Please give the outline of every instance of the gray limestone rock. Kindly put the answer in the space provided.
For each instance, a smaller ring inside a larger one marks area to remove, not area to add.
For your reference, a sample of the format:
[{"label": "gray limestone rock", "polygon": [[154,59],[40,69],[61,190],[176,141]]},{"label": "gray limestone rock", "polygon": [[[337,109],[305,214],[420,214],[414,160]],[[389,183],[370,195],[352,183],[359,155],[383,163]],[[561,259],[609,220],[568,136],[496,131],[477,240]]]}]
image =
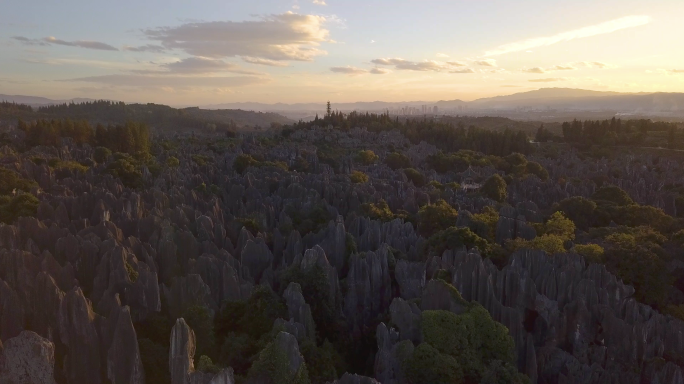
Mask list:
[{"label": "gray limestone rock", "polygon": [[283,293],[283,297],[286,302],[290,319],[292,319],[296,322],[304,325],[306,330],[306,336],[313,340],[315,337],[315,324],[311,312],[310,306],[306,303],[302,293],[301,286],[297,283],[291,282]]},{"label": "gray limestone rock", "polygon": [[97,384],[101,383],[100,368],[100,346],[99,339],[94,322],[96,315],[92,310],[90,302],[84,297],[80,288],[75,288],[67,293],[62,302],[60,307],[59,324],[60,340],[66,346],[67,354],[64,363],[64,373],[69,383],[90,383]]},{"label": "gray limestone rock", "polygon": [[4,346],[0,343],[0,383],[5,384],[55,384],[53,373],[55,360],[54,355],[54,344],[48,340],[31,331],[23,331],[17,336],[9,339],[4,342]]},{"label": "gray limestone rock", "polygon": [[107,378],[114,384],[145,384],[145,376],[142,364],[136,333],[132,322],[129,306],[118,308],[115,324],[110,324],[113,328],[112,342],[107,353]]},{"label": "gray limestone rock", "polygon": [[195,336],[194,332],[187,324],[183,318],[179,318],[172,329],[170,337],[169,358],[169,367],[171,378],[171,384],[190,384],[190,376],[194,371],[194,357],[196,346]]}]

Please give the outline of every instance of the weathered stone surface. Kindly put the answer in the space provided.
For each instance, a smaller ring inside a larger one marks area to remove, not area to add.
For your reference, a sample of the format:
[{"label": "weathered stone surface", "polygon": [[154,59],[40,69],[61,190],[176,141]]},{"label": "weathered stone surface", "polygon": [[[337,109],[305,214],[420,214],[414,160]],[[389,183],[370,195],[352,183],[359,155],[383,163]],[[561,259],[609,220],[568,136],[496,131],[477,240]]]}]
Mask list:
[{"label": "weathered stone surface", "polygon": [[109,324],[114,327],[112,342],[107,353],[107,378],[114,384],[122,384],[126,383],[135,384],[145,384],[145,375],[138,346],[138,342],[136,334],[131,318],[130,310],[127,306],[118,309],[116,316],[109,316],[116,319],[116,324]]},{"label": "weathered stone surface", "polygon": [[56,383],[53,376],[54,364],[54,344],[35,333],[30,331],[23,331],[18,336],[5,340],[4,345],[0,343],[0,383],[5,384],[51,384]]},{"label": "weathered stone surface", "polygon": [[310,306],[306,303],[302,293],[301,286],[297,283],[291,282],[284,292],[283,295],[287,305],[289,318],[296,322],[304,325],[306,332],[306,336],[313,340],[316,336],[315,331],[315,324],[311,312]]},{"label": "weathered stone surface", "polygon": [[172,329],[170,337],[169,358],[169,366],[172,384],[188,384],[190,381],[190,376],[194,371],[194,363],[193,359],[195,353],[196,343],[194,331],[188,326],[183,318],[179,318]]},{"label": "weathered stone surface", "polygon": [[247,241],[241,253],[241,264],[249,273],[249,277],[256,283],[260,282],[265,271],[272,265],[273,259],[273,255],[262,238],[255,238],[257,239]]},{"label": "weathered stone surface", "polygon": [[67,352],[64,363],[65,375],[69,383],[89,383],[98,384],[102,381],[100,374],[100,347],[99,338],[94,324],[95,316],[90,303],[84,296],[80,288],[75,288],[66,294],[60,306],[59,327],[61,342],[65,345]]},{"label": "weathered stone surface", "polygon": [[189,308],[193,306],[203,306],[213,312],[217,310],[217,306],[212,299],[210,288],[205,284],[200,276],[196,274],[190,274],[185,277],[176,277],[171,288],[163,287],[164,294],[169,307],[169,312],[172,317],[180,317]]},{"label": "weathered stone surface", "polygon": [[404,260],[398,260],[395,269],[395,277],[400,289],[400,294],[403,299],[409,300],[421,297],[423,288],[425,287],[426,277],[425,264],[418,262],[411,262]]}]

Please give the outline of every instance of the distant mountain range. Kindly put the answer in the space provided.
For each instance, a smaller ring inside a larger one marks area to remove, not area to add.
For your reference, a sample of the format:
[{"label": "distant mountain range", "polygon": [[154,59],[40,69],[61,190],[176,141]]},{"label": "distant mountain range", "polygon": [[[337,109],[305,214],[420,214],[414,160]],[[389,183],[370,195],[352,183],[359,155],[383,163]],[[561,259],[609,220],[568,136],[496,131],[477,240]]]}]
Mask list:
[{"label": "distant mountain range", "polygon": [[[488,98],[483,98],[468,102],[460,100],[389,102],[377,101],[373,102],[333,103],[333,109],[343,111],[375,111],[394,110],[405,107],[421,108],[423,105],[431,107],[437,106],[440,112],[459,111],[473,111],[471,112],[526,110],[603,111],[621,113],[684,114],[684,93],[627,93],[595,91],[565,88],[543,88],[538,90]],[[302,103],[290,104],[280,103],[270,104],[251,102],[239,102],[208,105],[201,106],[202,109],[239,109],[247,111],[274,112],[290,115],[299,113],[306,114],[323,113],[326,108],[325,103]],[[82,99],[56,100],[40,97],[0,94],[0,101],[11,101],[35,106],[71,102],[93,101],[93,99]]]},{"label": "distant mountain range", "polygon": [[[585,111],[607,111],[631,113],[658,112],[684,112],[684,93],[630,93],[608,92],[563,88],[545,88],[537,90],[509,95],[478,99],[470,102],[459,100],[441,101],[375,102],[333,103],[333,109],[344,111],[356,110],[363,111],[379,111],[404,107],[415,107],[419,108],[423,105],[431,107],[437,106],[440,111],[459,110],[482,111],[486,110],[497,111],[521,109],[537,110],[550,109]],[[324,103],[276,104],[250,103],[228,103],[224,104],[209,105],[202,107],[209,109],[242,109],[260,111],[286,112],[303,111],[324,111],[326,107]]]}]

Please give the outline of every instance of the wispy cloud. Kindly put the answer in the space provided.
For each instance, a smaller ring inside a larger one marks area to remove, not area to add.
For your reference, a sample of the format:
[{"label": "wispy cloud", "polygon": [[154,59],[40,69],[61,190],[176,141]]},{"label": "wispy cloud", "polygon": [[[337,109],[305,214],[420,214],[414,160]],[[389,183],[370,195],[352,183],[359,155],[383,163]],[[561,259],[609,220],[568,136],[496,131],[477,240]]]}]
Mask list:
[{"label": "wispy cloud", "polygon": [[119,74],[117,75],[110,75],[87,77],[64,80],[60,81],[71,82],[75,82],[94,83],[119,87],[161,88],[229,88],[266,83],[268,79],[252,76],[218,77],[175,76],[161,76],[131,75]]},{"label": "wispy cloud", "polygon": [[474,62],[476,64],[480,66],[495,67],[497,66],[496,61],[497,60],[491,59],[487,59],[483,60],[478,60]]},{"label": "wispy cloud", "polygon": [[650,16],[638,15],[624,17],[595,25],[561,33],[555,35],[528,39],[503,45],[486,52],[484,56],[492,56],[505,54],[513,52],[518,52],[540,47],[552,45],[561,42],[611,33],[619,30],[641,26],[647,24],[652,20]]},{"label": "wispy cloud", "polygon": [[455,67],[463,67],[467,66],[467,64],[463,62],[457,61],[450,61],[445,64]]},{"label": "wispy cloud", "polygon": [[12,39],[26,45],[36,45],[40,46],[59,45],[75,47],[79,47],[87,49],[97,50],[118,51],[118,49],[108,44],[100,42],[84,40],[70,41],[61,40],[51,36],[40,39],[32,39],[22,36],[11,36]]},{"label": "wispy cloud", "polygon": [[567,80],[564,78],[543,78],[541,79],[531,79],[527,81],[532,82],[539,82],[543,83],[550,82],[555,82]]},{"label": "wispy cloud", "polygon": [[271,60],[267,59],[251,57],[242,57],[242,60],[248,63],[253,64],[268,66],[277,67],[288,67],[289,65],[287,62]]},{"label": "wispy cloud", "polygon": [[326,0],[313,0],[313,4],[320,5],[327,5],[325,1]]},{"label": "wispy cloud", "polygon": [[163,75],[171,74],[196,75],[224,73],[235,73],[249,75],[259,75],[260,73],[253,71],[245,70],[233,63],[229,63],[222,60],[199,57],[191,57],[177,61],[159,65],[160,69],[154,70],[133,70],[132,72],[140,74]]},{"label": "wispy cloud", "polygon": [[448,58],[449,56],[449,55],[442,53],[438,53],[437,52],[436,57],[441,58]]},{"label": "wispy cloud", "polygon": [[[393,66],[397,70],[403,70],[425,72],[431,71],[436,72],[449,71],[459,67],[463,67],[467,64],[460,62],[442,62],[430,60],[426,60],[421,62],[416,62],[398,58],[382,58],[371,60],[371,63],[384,66]],[[470,73],[468,72],[456,72],[459,73]]]},{"label": "wispy cloud", "polygon": [[391,71],[387,69],[383,68],[374,68],[369,71],[370,74],[381,75],[391,73]]},{"label": "wispy cloud", "polygon": [[450,73],[461,74],[467,74],[476,73],[476,71],[470,68],[467,68],[463,69],[459,69],[451,71],[450,72]]},{"label": "wispy cloud", "polygon": [[49,44],[39,39],[30,39],[26,37],[22,36],[12,36],[11,39],[15,40],[25,45],[45,46],[49,46]]},{"label": "wispy cloud", "polygon": [[133,47],[135,46],[123,46],[123,51],[138,52],[162,53],[166,51],[164,47],[159,45],[149,44],[141,46]]},{"label": "wispy cloud", "polygon": [[108,44],[100,42],[94,41],[79,40],[77,41],[67,41],[56,38],[51,36],[43,39],[46,43],[68,46],[86,48],[84,49],[103,50],[114,51],[118,51],[118,49]]},{"label": "wispy cloud", "polygon": [[541,74],[546,73],[546,72],[543,68],[539,67],[533,67],[535,68],[524,69],[521,71],[526,73]]},{"label": "wispy cloud", "polygon": [[577,68],[571,65],[557,65],[553,67],[552,66],[552,70],[562,71],[563,70],[576,70]]},{"label": "wispy cloud", "polygon": [[332,67],[331,66],[330,71],[337,73],[339,73],[351,75],[357,75],[369,73],[367,72],[369,71],[362,69],[359,68],[348,66],[345,67]]}]

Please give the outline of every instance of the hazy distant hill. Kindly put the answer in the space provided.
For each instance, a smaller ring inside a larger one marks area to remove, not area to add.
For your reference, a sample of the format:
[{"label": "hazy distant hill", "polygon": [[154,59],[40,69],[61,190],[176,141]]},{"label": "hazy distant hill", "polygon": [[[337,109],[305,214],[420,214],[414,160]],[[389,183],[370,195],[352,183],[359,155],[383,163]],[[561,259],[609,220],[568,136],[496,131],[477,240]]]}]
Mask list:
[{"label": "hazy distant hill", "polygon": [[582,111],[608,110],[618,112],[642,113],[647,112],[671,112],[684,111],[684,93],[628,93],[606,92],[561,88],[549,88],[510,95],[479,99],[469,103],[470,108],[484,109],[543,108],[566,109]]},{"label": "hazy distant hill", "polygon": [[[341,103],[333,103],[332,109],[342,111],[380,111],[405,107],[437,106],[440,108],[453,108],[456,106],[465,104],[465,102],[457,99],[452,101],[441,101],[437,102],[431,101],[386,102],[381,101],[367,102]],[[228,103],[204,106],[203,108],[212,109],[240,109],[260,111],[315,111],[324,112],[326,109],[326,103],[304,103],[288,104],[280,103],[270,104],[246,102],[244,103]]]},{"label": "hazy distant hill", "polygon": [[[32,102],[33,110],[12,108],[0,109],[0,120],[11,121],[20,118],[26,120],[64,118],[89,120],[91,123],[120,124],[130,121],[144,122],[152,127],[167,130],[203,129],[213,127],[217,129],[238,129],[244,127],[269,127],[272,123],[285,124],[294,122],[279,114],[268,112],[259,112],[240,110],[209,110],[196,107],[180,109],[158,104],[128,104],[117,102],[101,101],[78,103],[78,99],[74,99],[74,104],[62,102],[58,103],[54,100],[49,103],[36,104],[35,102],[49,99],[26,96],[14,96],[13,102]],[[0,101],[4,100],[0,94]]]}]

